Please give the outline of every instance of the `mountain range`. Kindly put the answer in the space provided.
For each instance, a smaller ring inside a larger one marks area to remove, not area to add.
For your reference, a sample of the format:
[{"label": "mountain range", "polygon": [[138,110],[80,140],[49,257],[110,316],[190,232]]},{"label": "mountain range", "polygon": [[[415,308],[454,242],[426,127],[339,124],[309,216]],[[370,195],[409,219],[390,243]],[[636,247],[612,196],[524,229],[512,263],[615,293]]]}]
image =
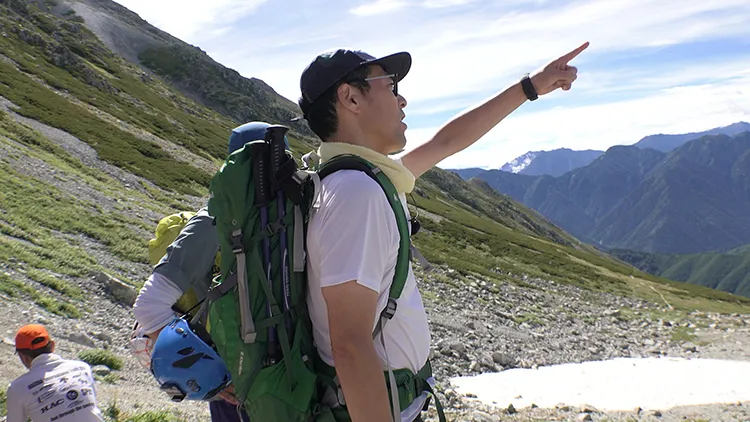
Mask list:
[{"label": "mountain range", "polygon": [[[593,150],[574,150],[567,148],[559,148],[551,151],[530,151],[512,160],[500,167],[500,170],[513,173],[531,175],[541,175],[545,174],[556,177],[574,169],[586,166],[602,155],[605,151]],[[691,140],[708,135],[724,134],[732,136],[750,130],[750,123],[738,122],[727,126],[715,128],[706,131],[681,134],[658,134],[646,136],[632,145],[642,149],[651,148],[666,153]],[[452,169],[462,177],[468,179],[486,170],[478,168]]]},{"label": "mountain range", "polygon": [[477,173],[473,176],[484,180],[495,189],[534,209],[579,239],[607,248],[620,248],[663,253],[694,253],[732,248],[750,243],[750,138],[750,132],[743,132],[735,136],[709,135],[688,142],[667,153],[648,148],[642,149],[636,146],[615,146],[588,165],[555,177],[547,175],[531,176],[494,170]]}]

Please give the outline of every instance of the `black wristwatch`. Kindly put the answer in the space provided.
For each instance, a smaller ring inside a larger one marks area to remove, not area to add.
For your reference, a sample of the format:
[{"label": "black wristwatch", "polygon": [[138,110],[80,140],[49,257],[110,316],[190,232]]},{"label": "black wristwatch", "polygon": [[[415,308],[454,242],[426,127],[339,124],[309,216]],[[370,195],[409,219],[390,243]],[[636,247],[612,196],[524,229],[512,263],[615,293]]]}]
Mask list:
[{"label": "black wristwatch", "polygon": [[521,79],[521,85],[524,92],[529,100],[532,101],[536,100],[539,97],[530,79],[529,74],[525,74]]}]

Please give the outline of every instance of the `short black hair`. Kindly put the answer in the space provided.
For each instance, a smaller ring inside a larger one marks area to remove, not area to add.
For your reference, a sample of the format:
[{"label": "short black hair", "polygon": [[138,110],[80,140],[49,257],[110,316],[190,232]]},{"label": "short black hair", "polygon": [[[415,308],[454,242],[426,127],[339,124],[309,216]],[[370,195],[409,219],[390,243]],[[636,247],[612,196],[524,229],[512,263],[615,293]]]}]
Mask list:
[{"label": "short black hair", "polygon": [[50,341],[48,344],[41,348],[37,349],[18,349],[17,352],[33,360],[37,357],[43,354],[48,354],[53,352],[53,343]]},{"label": "short black hair", "polygon": [[340,85],[347,83],[365,92],[369,92],[370,85],[365,79],[370,75],[370,70],[369,66],[363,66],[353,71],[348,74],[338,82],[325,91],[311,104],[303,96],[299,100],[299,105],[310,128],[323,142],[338,130],[338,120],[335,107],[336,101],[336,94]]}]

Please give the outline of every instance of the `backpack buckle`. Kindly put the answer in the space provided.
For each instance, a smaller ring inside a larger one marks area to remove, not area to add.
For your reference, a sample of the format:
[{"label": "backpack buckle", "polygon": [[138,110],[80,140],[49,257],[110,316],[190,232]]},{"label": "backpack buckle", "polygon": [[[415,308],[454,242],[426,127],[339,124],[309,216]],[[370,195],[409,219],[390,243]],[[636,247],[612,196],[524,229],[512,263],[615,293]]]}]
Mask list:
[{"label": "backpack buckle", "polygon": [[237,229],[232,232],[231,240],[232,250],[233,254],[239,254],[244,252],[244,247],[242,243],[242,233],[241,229]]},{"label": "backpack buckle", "polygon": [[285,226],[281,220],[277,220],[268,224],[266,227],[266,230],[269,235],[273,235],[279,231]]},{"label": "backpack buckle", "polygon": [[395,315],[397,308],[397,302],[395,298],[389,298],[386,308],[382,312],[381,316],[386,318],[390,320]]}]

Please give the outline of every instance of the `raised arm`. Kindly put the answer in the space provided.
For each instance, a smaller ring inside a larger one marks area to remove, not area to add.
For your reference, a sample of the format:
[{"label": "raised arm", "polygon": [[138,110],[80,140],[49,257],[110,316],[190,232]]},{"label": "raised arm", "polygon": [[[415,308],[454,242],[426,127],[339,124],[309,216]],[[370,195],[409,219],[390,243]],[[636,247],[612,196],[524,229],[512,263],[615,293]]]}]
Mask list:
[{"label": "raised arm", "polygon": [[[402,159],[403,163],[417,178],[446,158],[459,152],[473,144],[506,117],[528,100],[519,81],[484,102],[463,112],[444,125],[430,140],[404,155]],[[574,50],[548,63],[533,73],[530,77],[533,85],[539,96],[545,95],[559,88],[566,91],[570,89],[572,84],[577,79],[577,69],[567,64],[589,46],[588,41]]]}]

